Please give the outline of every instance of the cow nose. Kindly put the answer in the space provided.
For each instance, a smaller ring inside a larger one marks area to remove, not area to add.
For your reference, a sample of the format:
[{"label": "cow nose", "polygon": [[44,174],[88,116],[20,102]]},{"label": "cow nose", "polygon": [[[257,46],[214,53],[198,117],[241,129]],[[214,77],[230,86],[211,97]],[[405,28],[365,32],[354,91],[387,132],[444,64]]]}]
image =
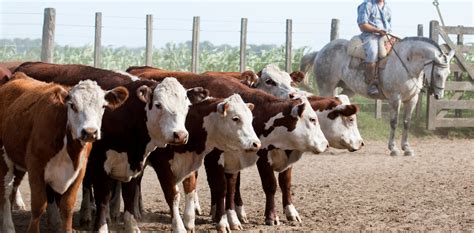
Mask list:
[{"label": "cow nose", "polygon": [[365,144],[363,140],[361,143],[361,147],[364,146],[365,146]]},{"label": "cow nose", "polygon": [[188,139],[188,133],[187,133],[183,131],[178,131],[180,132],[175,132],[173,133],[174,137],[174,139],[175,143],[180,144],[186,144]]},{"label": "cow nose", "polygon": [[252,144],[252,148],[255,150],[257,150],[261,147],[261,143],[259,142],[255,142]]},{"label": "cow nose", "polygon": [[83,128],[81,132],[82,139],[86,141],[92,141],[97,139],[98,131],[96,128]]},{"label": "cow nose", "polygon": [[438,100],[440,99],[440,96],[437,94],[435,94],[434,97],[437,101]]}]

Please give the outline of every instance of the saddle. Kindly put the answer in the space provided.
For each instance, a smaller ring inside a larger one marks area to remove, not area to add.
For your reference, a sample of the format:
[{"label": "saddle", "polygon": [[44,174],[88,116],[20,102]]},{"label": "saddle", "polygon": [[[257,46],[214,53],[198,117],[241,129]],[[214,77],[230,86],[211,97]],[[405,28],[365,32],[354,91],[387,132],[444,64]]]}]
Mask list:
[{"label": "saddle", "polygon": [[[347,47],[347,52],[350,57],[351,55],[351,60],[349,66],[352,69],[363,69],[362,63],[365,58],[365,52],[363,47],[363,43],[360,37],[358,35],[351,38]],[[399,40],[399,38],[389,35],[387,36],[380,37],[379,44],[378,59],[377,63],[378,69],[384,69],[387,62],[387,56],[391,53],[392,49],[392,44],[395,45]]]}]

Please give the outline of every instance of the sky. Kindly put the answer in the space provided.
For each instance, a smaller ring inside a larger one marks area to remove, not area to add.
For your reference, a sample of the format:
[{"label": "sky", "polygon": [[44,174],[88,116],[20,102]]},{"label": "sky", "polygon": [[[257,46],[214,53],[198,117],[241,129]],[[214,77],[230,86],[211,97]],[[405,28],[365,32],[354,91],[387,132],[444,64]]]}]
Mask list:
[{"label": "sky", "polygon": [[[155,47],[160,47],[169,42],[179,43],[191,40],[192,16],[201,16],[201,41],[209,41],[215,44],[239,45],[240,35],[240,22],[242,17],[248,18],[248,44],[285,44],[286,19],[293,19],[293,47],[308,46],[313,49],[320,49],[329,39],[331,18],[340,18],[340,37],[348,39],[359,33],[356,21],[356,8],[363,0],[297,0],[293,1],[269,0],[238,1],[224,0],[217,1],[149,0],[128,1],[124,0],[91,0],[81,1],[55,0],[0,0],[0,38],[41,38],[44,7],[52,7],[56,9],[56,33],[55,42],[62,45],[75,45],[94,44],[94,12],[102,12],[103,18],[102,45],[139,47],[145,45],[145,19],[147,14],[152,14],[154,18],[153,42]],[[393,33],[402,37],[416,35],[418,24],[424,24],[424,33],[428,36],[429,20],[440,20],[431,0],[386,0],[392,10]],[[451,26],[464,25],[474,27],[474,0],[438,0],[445,23]],[[474,42],[474,36],[465,36],[465,42]]]}]

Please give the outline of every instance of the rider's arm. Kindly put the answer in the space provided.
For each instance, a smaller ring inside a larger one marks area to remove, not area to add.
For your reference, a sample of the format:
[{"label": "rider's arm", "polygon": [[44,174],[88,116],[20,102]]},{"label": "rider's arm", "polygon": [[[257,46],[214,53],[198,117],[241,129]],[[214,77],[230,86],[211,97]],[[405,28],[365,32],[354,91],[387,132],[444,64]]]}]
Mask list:
[{"label": "rider's arm", "polygon": [[382,30],[377,28],[372,25],[368,23],[363,23],[358,25],[360,26],[359,27],[361,31],[365,32],[374,33],[378,33],[382,35],[386,34],[384,33],[386,32]]}]

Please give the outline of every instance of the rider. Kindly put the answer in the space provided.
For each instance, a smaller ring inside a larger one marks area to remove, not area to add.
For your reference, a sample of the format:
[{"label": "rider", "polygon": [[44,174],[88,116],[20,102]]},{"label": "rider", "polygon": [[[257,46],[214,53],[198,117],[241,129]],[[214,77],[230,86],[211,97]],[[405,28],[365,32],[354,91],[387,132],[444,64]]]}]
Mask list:
[{"label": "rider", "polygon": [[358,6],[358,15],[357,22],[362,33],[360,37],[362,40],[365,53],[365,80],[369,87],[367,92],[369,96],[378,96],[379,92],[378,87],[377,68],[376,64],[378,56],[379,39],[387,33],[391,31],[391,11],[385,0],[364,0],[364,2]]}]

